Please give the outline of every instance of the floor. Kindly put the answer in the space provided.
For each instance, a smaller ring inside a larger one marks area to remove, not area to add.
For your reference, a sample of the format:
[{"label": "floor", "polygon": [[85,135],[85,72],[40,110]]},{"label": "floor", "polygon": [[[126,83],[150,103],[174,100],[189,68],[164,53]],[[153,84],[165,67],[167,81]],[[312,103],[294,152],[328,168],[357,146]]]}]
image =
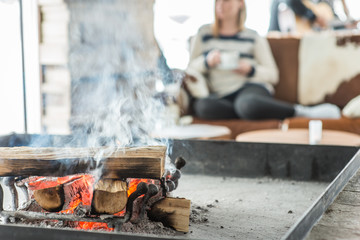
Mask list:
[{"label": "floor", "polygon": [[359,223],[360,213],[360,169],[352,178],[347,184],[334,201],[326,211],[310,232],[306,238],[306,239],[311,240],[319,240],[323,239],[332,240],[359,239],[360,235]]}]

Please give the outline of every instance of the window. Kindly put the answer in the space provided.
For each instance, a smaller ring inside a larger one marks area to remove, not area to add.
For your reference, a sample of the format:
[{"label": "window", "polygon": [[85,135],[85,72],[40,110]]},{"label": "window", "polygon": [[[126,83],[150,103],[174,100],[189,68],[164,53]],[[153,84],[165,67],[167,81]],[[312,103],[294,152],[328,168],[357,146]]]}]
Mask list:
[{"label": "window", "polygon": [[[21,40],[20,9],[21,6],[19,0],[2,0],[0,3],[0,27],[1,31],[0,46],[0,109],[1,113],[0,124],[0,134],[7,134],[11,132],[24,133],[25,129],[23,81],[22,48]],[[37,32],[37,9],[36,0],[23,1],[22,7],[23,11],[24,55],[26,87],[26,102],[27,116],[26,127],[29,132],[40,132],[40,115],[39,72],[38,55]]]}]

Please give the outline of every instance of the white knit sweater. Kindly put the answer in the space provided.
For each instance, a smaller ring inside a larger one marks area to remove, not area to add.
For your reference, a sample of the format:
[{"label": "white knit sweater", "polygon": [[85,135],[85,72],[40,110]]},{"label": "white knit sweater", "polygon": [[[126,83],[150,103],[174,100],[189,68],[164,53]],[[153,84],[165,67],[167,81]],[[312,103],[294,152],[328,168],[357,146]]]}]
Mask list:
[{"label": "white knit sweater", "polygon": [[[198,33],[193,40],[190,55],[190,61],[186,72],[196,77],[205,76],[208,88],[210,93],[222,96],[229,94],[237,90],[247,82],[258,83],[262,84],[271,92],[273,92],[273,87],[278,81],[278,70],[269,45],[266,39],[260,36],[254,30],[246,29],[233,36],[224,36],[214,37],[212,34],[212,29],[211,25],[204,25],[199,29]],[[252,76],[244,76],[237,73],[230,69],[223,69],[220,67],[211,68],[207,67],[205,60],[207,52],[217,48],[221,52],[226,52],[237,55],[239,60],[243,59],[247,61],[253,66],[255,71]],[[207,93],[204,89],[194,89],[203,93],[200,94],[194,93],[195,97],[206,97]],[[196,87],[207,87],[201,84]]]}]

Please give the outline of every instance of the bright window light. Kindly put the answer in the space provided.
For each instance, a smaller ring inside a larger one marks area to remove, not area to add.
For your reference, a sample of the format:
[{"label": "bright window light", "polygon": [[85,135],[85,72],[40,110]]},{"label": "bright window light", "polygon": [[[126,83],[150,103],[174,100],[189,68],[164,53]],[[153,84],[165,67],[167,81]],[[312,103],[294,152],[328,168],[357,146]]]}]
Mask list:
[{"label": "bright window light", "polygon": [[[189,53],[189,38],[196,34],[200,26],[213,22],[214,16],[214,0],[156,0],[154,8],[154,20],[155,36],[161,48],[170,68],[185,69],[188,63]],[[270,16],[270,8],[271,0],[246,0],[248,13],[247,17],[246,26],[257,31],[260,35],[265,35],[267,32]]]}]

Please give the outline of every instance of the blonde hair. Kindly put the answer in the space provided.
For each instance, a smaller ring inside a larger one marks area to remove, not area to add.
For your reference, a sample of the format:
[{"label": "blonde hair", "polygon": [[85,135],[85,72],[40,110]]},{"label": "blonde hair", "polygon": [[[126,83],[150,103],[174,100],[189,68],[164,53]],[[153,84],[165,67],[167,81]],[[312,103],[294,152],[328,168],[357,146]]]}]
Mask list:
[{"label": "blonde hair", "polygon": [[[239,12],[238,19],[238,30],[240,31],[244,30],[245,26],[246,14],[246,7],[245,0],[241,0],[239,1],[243,1],[243,5]],[[215,20],[213,26],[213,35],[215,36],[219,36],[220,26],[220,21],[217,16],[216,11],[215,9]],[[216,3],[216,1],[218,0],[215,0],[215,5]]]}]

